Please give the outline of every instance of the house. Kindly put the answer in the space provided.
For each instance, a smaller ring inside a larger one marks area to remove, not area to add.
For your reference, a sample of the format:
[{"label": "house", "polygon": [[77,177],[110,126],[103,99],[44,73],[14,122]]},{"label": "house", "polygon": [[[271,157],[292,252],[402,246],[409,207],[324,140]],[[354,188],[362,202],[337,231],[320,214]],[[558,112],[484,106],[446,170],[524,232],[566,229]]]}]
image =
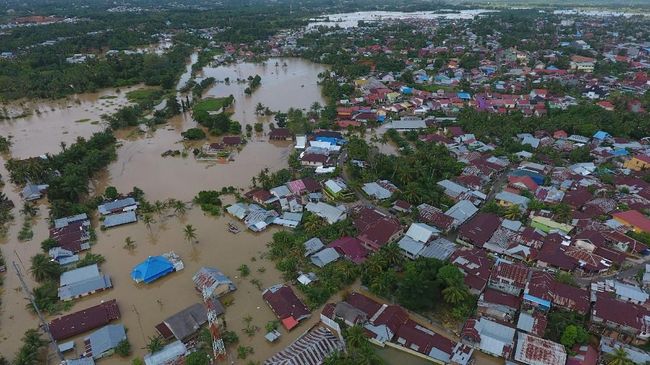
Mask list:
[{"label": "house", "polygon": [[48,255],[61,266],[65,266],[79,261],[79,255],[75,254],[71,251],[65,249],[61,247],[53,247],[48,251]]},{"label": "house", "polygon": [[227,146],[238,146],[242,144],[242,138],[239,136],[224,136],[222,140],[222,143]]},{"label": "house", "polygon": [[307,257],[323,249],[324,245],[322,241],[318,238],[314,237],[302,243],[305,249],[305,251],[304,256]]},{"label": "house", "polygon": [[645,155],[639,154],[632,157],[624,162],[624,167],[636,171],[641,171],[646,169],[650,169],[650,155]]},{"label": "house", "polygon": [[370,197],[379,200],[384,200],[388,199],[392,196],[392,192],[379,184],[375,182],[371,182],[363,185],[362,190]]},{"label": "house", "polygon": [[517,329],[537,336],[544,336],[546,328],[548,323],[547,319],[546,314],[538,311],[532,311],[532,314],[525,311],[521,311],[517,323]]},{"label": "house", "polygon": [[419,253],[431,239],[434,236],[441,232],[435,228],[423,223],[412,223],[404,236],[398,243],[403,252],[408,258],[415,259]]},{"label": "house", "polygon": [[114,201],[101,204],[97,206],[98,212],[102,215],[107,215],[112,214],[132,211],[136,210],[138,205],[134,198],[129,197],[127,198],[114,200]]},{"label": "house", "polygon": [[458,268],[464,274],[464,282],[467,286],[472,294],[479,295],[486,286],[489,279],[493,263],[491,259],[487,255],[486,251],[478,248],[468,248],[456,250],[449,259],[450,263]]},{"label": "house", "polygon": [[177,255],[172,252],[159,256],[149,256],[146,260],[135,266],[131,273],[131,278],[137,283],[143,282],[148,284],[161,278],[173,272],[182,270],[184,267],[183,263]]},{"label": "house", "polygon": [[564,346],[554,342],[527,334],[520,332],[517,335],[517,345],[514,354],[514,359],[519,362],[530,365],[553,365],[566,364],[567,356]]},{"label": "house", "polygon": [[317,326],[300,337],[290,345],[281,351],[264,361],[264,365],[286,365],[290,364],[311,365],[320,365],[331,355],[336,352],[344,351],[345,345],[343,340],[329,329],[323,326]]},{"label": "house", "polygon": [[470,191],[469,189],[461,185],[450,180],[442,180],[437,183],[437,185],[444,189],[444,193],[451,198],[456,199],[461,195]]},{"label": "house", "polygon": [[490,213],[485,213],[481,212],[468,221],[459,228],[457,241],[469,245],[473,245],[480,248],[491,238],[494,233],[501,225],[501,221],[497,215]]},{"label": "house", "polygon": [[521,304],[521,300],[519,297],[489,288],[480,295],[478,302],[478,312],[482,315],[490,317],[502,322],[509,322],[513,321],[518,310]]},{"label": "house", "polygon": [[478,212],[478,208],[468,200],[460,200],[443,214],[450,217],[454,219],[454,224],[457,226],[461,225],[476,214]]},{"label": "house", "polygon": [[[598,365],[599,354],[598,350],[592,345],[576,345],[572,350],[570,355],[568,356],[566,365]],[[648,359],[650,362],[650,357]]]},{"label": "house", "polygon": [[418,254],[419,257],[434,258],[439,259],[437,260],[445,261],[456,251],[457,245],[450,241],[446,239],[441,237],[434,240],[428,243]]},{"label": "house", "polygon": [[575,227],[569,224],[561,223],[557,222],[550,218],[540,215],[536,215],[531,218],[530,226],[534,228],[538,229],[546,233],[559,232],[563,234],[567,234],[573,230]]},{"label": "house", "polygon": [[330,179],[324,182],[324,192],[327,197],[332,200],[340,199],[344,199],[352,196],[352,195],[348,188],[346,183],[341,179]]},{"label": "house", "polygon": [[135,211],[128,211],[126,212],[113,214],[103,217],[103,220],[101,222],[103,228],[110,228],[126,224],[133,223],[137,222],[137,216]]},{"label": "house", "polygon": [[112,299],[99,304],[52,320],[48,325],[53,337],[57,341],[61,341],[100,327],[120,318],[120,312],[115,299]]},{"label": "house", "polygon": [[289,331],[297,326],[299,322],[309,318],[311,314],[309,310],[301,300],[296,296],[291,287],[282,284],[278,284],[268,288],[263,291],[262,296],[264,300],[269,306],[281,322],[284,327]]},{"label": "house", "polygon": [[330,243],[327,247],[335,248],[339,254],[349,260],[355,263],[359,264],[363,262],[367,258],[368,254],[368,250],[364,247],[362,242],[356,238],[352,237],[342,237]]},{"label": "house", "polygon": [[650,219],[641,213],[635,210],[627,210],[629,211],[615,213],[612,215],[614,220],[626,226],[631,228],[634,232],[639,233],[650,233]]},{"label": "house", "polygon": [[508,358],[514,349],[514,343],[515,329],[505,325],[490,320],[485,317],[477,319],[469,319],[466,323],[461,333],[461,341],[480,350],[481,351],[494,356]]},{"label": "house", "polygon": [[523,299],[526,304],[532,307],[546,311],[550,309],[553,305],[563,309],[582,313],[586,313],[590,307],[590,300],[589,291],[556,281],[551,273],[540,271],[536,271],[532,273],[530,280],[526,284]]},{"label": "house", "polygon": [[44,192],[46,192],[49,186],[44,184],[39,185],[37,184],[28,183],[20,193],[21,197],[26,201],[33,201],[42,198]]},{"label": "house", "polygon": [[184,343],[180,341],[175,341],[163,347],[160,351],[153,353],[148,354],[144,356],[144,361],[145,365],[172,365],[183,364],[185,357],[188,353],[188,349]]},{"label": "house", "polygon": [[293,134],[289,129],[285,128],[275,128],[270,131],[268,135],[269,139],[270,140],[281,141],[288,140],[292,140],[293,138]]},{"label": "house", "polygon": [[520,296],[528,281],[530,270],[525,265],[511,263],[506,261],[499,261],[492,271],[488,285],[490,287],[508,294]]},{"label": "house", "polygon": [[601,337],[599,349],[603,356],[612,355],[619,349],[621,349],[626,353],[627,357],[632,364],[647,364],[650,360],[650,353],[642,350],[637,347],[625,344],[614,339],[613,338],[605,336]]},{"label": "house", "polygon": [[614,298],[608,293],[596,293],[595,297],[596,301],[591,313],[591,319],[592,323],[606,327],[642,339],[646,339],[650,337],[650,311],[642,306],[631,303],[618,300]]},{"label": "house", "polygon": [[320,202],[315,203],[309,202],[305,207],[306,210],[326,220],[329,224],[333,224],[337,222],[341,221],[347,218],[347,214],[346,210],[344,206],[333,206],[326,203]]},{"label": "house", "polygon": [[237,289],[236,287],[229,277],[216,268],[208,267],[203,267],[193,275],[192,279],[196,290],[205,298],[213,297],[218,298],[231,292]]},{"label": "house", "polygon": [[325,248],[318,252],[311,255],[310,259],[313,264],[321,268],[332,262],[339,260],[340,256],[336,249],[332,248]]},{"label": "house", "polygon": [[60,277],[60,285],[58,291],[58,296],[60,300],[67,301],[85,296],[112,288],[112,283],[109,276],[101,273],[97,264],[87,266],[64,272]]},{"label": "house", "polygon": [[125,327],[120,324],[114,324],[110,325],[107,325],[92,333],[86,338],[84,340],[85,348],[84,357],[91,357],[96,360],[113,354],[120,342],[127,339]]},{"label": "house", "polygon": [[[617,281],[613,281],[613,288],[617,299],[624,301],[629,302],[640,305],[644,305],[650,298],[650,294],[649,294],[641,288],[635,285],[628,284]],[[609,280],[605,282],[609,285]]]},{"label": "house", "polygon": [[527,210],[528,204],[530,201],[530,199],[526,197],[506,191],[502,191],[496,194],[495,198],[499,205],[506,207],[514,206],[518,206],[520,210],[524,211]]},{"label": "house", "polygon": [[354,212],[354,216],[353,225],[357,228],[358,234],[357,238],[361,241],[365,248],[371,251],[377,251],[382,247],[390,242],[394,241],[401,235],[403,231],[399,222],[395,217],[385,214],[374,208],[366,207],[358,207]]},{"label": "house", "polygon": [[[176,339],[187,343],[187,340],[196,335],[201,327],[208,322],[208,313],[206,307],[202,304],[196,303],[178,312],[167,318],[162,322],[155,326],[158,333],[166,340]],[[217,313],[217,315],[225,313],[223,307]]]},{"label": "house", "polygon": [[407,320],[397,331],[395,338],[395,342],[405,348],[417,352],[442,363],[450,363],[456,343],[426,328],[411,320]]},{"label": "house", "polygon": [[304,153],[300,159],[302,165],[312,167],[320,167],[324,166],[329,165],[330,159],[327,155],[314,153]]}]

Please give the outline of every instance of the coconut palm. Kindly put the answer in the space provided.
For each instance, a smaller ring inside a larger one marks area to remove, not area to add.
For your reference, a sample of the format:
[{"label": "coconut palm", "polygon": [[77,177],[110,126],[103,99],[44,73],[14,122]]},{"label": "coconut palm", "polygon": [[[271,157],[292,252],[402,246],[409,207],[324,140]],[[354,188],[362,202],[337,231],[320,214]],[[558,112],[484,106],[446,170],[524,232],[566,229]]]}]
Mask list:
[{"label": "coconut palm", "polygon": [[172,204],[175,214],[181,216],[186,215],[184,214],[188,211],[187,210],[185,203],[179,200],[174,200]]},{"label": "coconut palm", "polygon": [[461,303],[465,299],[466,295],[466,291],[460,286],[452,285],[442,290],[443,298],[446,302],[453,305]]},{"label": "coconut palm", "polygon": [[516,205],[512,205],[506,209],[505,214],[505,218],[513,220],[517,220],[519,217],[519,216],[521,213],[518,206]]},{"label": "coconut palm", "polygon": [[41,253],[36,255],[32,257],[31,262],[31,266],[30,270],[35,280],[41,282],[50,279],[57,279],[61,273],[61,268],[58,263],[53,261],[46,255]]},{"label": "coconut palm", "polygon": [[368,345],[368,341],[366,337],[364,329],[360,326],[356,325],[348,328],[345,332],[345,339],[347,346],[353,349],[359,349],[364,347]]},{"label": "coconut palm", "polygon": [[629,357],[625,349],[621,347],[618,347],[611,353],[607,355],[607,365],[632,365],[633,361],[629,359]]},{"label": "coconut palm", "polygon": [[184,227],[184,233],[185,239],[189,242],[187,243],[191,243],[196,240],[197,236],[196,235],[196,229],[191,225],[189,224]]},{"label": "coconut palm", "polygon": [[160,336],[157,336],[153,337],[149,337],[149,341],[145,348],[151,353],[154,353],[160,351],[164,346],[163,340]]},{"label": "coconut palm", "polygon": [[131,251],[135,249],[136,245],[134,240],[129,236],[125,238],[125,243],[123,247]]},{"label": "coconut palm", "polygon": [[395,267],[399,267],[403,264],[404,258],[399,247],[396,243],[392,243],[383,247],[380,252],[383,258],[385,259],[389,266]]},{"label": "coconut palm", "polygon": [[155,221],[151,215],[152,214],[145,214],[143,217],[143,221],[150,234],[152,234],[151,224],[155,223]]}]

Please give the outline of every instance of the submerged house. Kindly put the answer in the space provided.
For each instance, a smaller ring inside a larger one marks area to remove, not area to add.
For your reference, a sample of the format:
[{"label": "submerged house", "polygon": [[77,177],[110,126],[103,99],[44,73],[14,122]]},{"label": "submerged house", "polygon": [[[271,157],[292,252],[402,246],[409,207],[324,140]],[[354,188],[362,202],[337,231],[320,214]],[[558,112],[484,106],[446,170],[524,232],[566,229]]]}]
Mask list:
[{"label": "submerged house", "polygon": [[120,318],[121,315],[116,300],[113,299],[92,307],[87,308],[52,320],[48,325],[53,337],[57,341],[61,341],[100,327]]},{"label": "submerged house", "polygon": [[165,276],[173,272],[182,270],[184,267],[183,263],[175,253],[171,252],[160,256],[150,256],[143,262],[135,266],[131,273],[131,278],[137,283],[143,282],[148,284]]},{"label": "submerged house", "polygon": [[138,205],[134,198],[128,197],[129,198],[119,199],[113,201],[98,205],[98,210],[101,215],[108,215],[117,213],[121,213],[131,211],[135,211]]},{"label": "submerged house", "polygon": [[78,298],[108,289],[112,287],[112,283],[109,276],[101,273],[98,268],[97,264],[87,266],[69,271],[63,273],[60,278],[60,285],[58,291],[58,296],[60,300],[67,301]]},{"label": "submerged house", "polygon": [[[196,303],[167,318],[162,322],[155,326],[156,330],[164,339],[169,340],[174,338],[181,341],[187,342],[186,340],[194,336],[202,326],[208,322],[208,317],[207,308],[202,304]],[[221,314],[223,314],[223,308],[221,308]]]},{"label": "submerged house", "polygon": [[311,313],[304,303],[296,296],[291,287],[279,284],[271,287],[263,291],[262,295],[265,302],[270,306],[272,310],[281,322],[285,329],[290,330],[297,326],[299,322],[304,320],[310,317]]},{"label": "submerged house", "polygon": [[127,339],[125,327],[120,324],[114,324],[110,325],[107,325],[92,333],[88,337],[84,339],[85,350],[83,356],[86,357],[91,357],[94,359],[99,359],[113,354],[120,342]]},{"label": "submerged house", "polygon": [[121,213],[108,215],[102,221],[102,228],[110,228],[131,223],[137,222],[137,216],[134,210]]},{"label": "submerged house", "polygon": [[192,278],[196,290],[202,294],[203,298],[215,297],[217,298],[236,290],[236,287],[229,277],[216,268],[208,267],[203,267],[196,272]]}]

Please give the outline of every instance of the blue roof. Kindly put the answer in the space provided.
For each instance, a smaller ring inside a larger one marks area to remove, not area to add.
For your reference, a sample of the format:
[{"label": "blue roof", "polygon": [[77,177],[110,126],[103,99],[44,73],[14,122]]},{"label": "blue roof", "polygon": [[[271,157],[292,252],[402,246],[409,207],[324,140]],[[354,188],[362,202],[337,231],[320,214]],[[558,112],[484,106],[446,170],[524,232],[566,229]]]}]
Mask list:
[{"label": "blue roof", "polygon": [[467,100],[471,99],[471,95],[469,93],[465,92],[460,92],[456,94],[458,95],[457,96],[462,99]]},{"label": "blue roof", "polygon": [[609,137],[610,135],[610,134],[604,131],[597,131],[593,136],[593,138],[600,139],[598,140],[603,140]]},{"label": "blue roof", "polygon": [[141,282],[150,283],[174,271],[174,266],[168,259],[162,256],[150,256],[143,262],[135,266],[131,273],[131,278],[137,282]]},{"label": "blue roof", "polygon": [[406,86],[402,86],[400,89],[401,92],[405,94],[411,94],[412,92],[412,88]]},{"label": "blue roof", "polygon": [[538,304],[545,307],[550,309],[551,307],[551,303],[550,301],[539,298],[526,293],[524,295],[524,299]]},{"label": "blue roof", "polygon": [[336,145],[339,139],[332,137],[319,136],[314,139],[319,142],[327,142],[331,144],[332,145]]},{"label": "blue roof", "polygon": [[556,66],[552,65],[551,65],[547,67],[547,70],[552,70],[556,71],[559,70]]}]

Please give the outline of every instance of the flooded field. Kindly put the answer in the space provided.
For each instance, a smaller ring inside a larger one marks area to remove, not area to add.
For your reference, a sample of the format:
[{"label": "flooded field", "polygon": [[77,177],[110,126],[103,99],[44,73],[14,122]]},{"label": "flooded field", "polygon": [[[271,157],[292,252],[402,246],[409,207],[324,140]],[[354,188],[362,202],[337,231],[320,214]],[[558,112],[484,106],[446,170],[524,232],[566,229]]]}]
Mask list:
[{"label": "flooded field", "polygon": [[[274,229],[260,234],[244,232],[234,236],[227,232],[228,217],[207,217],[197,207],[181,217],[162,215],[149,228],[139,223],[104,231],[97,230],[97,242],[90,251],[106,258],[101,270],[112,277],[114,288],[76,301],[72,310],[79,310],[109,299],[117,299],[122,315],[120,322],[128,328],[128,335],[135,355],[142,356],[149,337],[155,335],[154,326],[170,315],[201,300],[192,285],[191,276],[202,266],[217,267],[233,278],[239,289],[232,295],[233,304],[226,309],[227,328],[238,333],[241,344],[255,348],[255,354],[244,361],[232,356],[234,362],[245,363],[252,359],[263,360],[287,345],[319,319],[317,314],[289,334],[285,333],[277,343],[270,345],[263,340],[264,325],[275,317],[263,301],[257,285],[263,288],[283,281],[273,264],[261,257]],[[118,160],[113,163],[91,183],[91,191],[101,193],[107,185],[116,186],[120,192],[129,192],[135,185],[142,189],[150,201],[172,198],[189,201],[201,190],[219,190],[224,186],[248,187],[251,178],[266,166],[273,171],[286,166],[292,143],[269,143],[264,134],[255,135],[235,156],[232,163],[199,162],[192,157],[191,148],[201,146],[183,143],[180,132],[196,126],[188,112],[151,132],[142,133],[134,129],[116,133],[121,146],[118,150]],[[79,136],[87,137],[105,127],[92,122],[126,104],[125,89],[118,94],[113,90],[79,96],[66,101],[35,104],[43,112],[22,118],[0,122],[0,134],[13,136],[12,157],[19,158],[58,152],[62,141],[70,145]],[[259,101],[273,110],[286,110],[290,107],[308,108],[315,101],[323,103],[317,83],[317,74],[325,69],[318,65],[298,59],[279,59],[277,68],[273,59],[266,66],[245,63],[231,66],[205,69],[205,74],[220,80],[242,78],[259,74],[262,78],[261,86],[250,96],[244,95],[245,83],[217,84],[206,94],[217,96],[235,95],[235,118],[243,124],[255,122],[254,107]],[[0,353],[12,357],[20,345],[20,338],[26,329],[37,327],[37,319],[25,307],[27,303],[18,289],[20,284],[11,266],[5,276],[2,310],[0,314]],[[18,188],[7,182],[2,191],[19,206],[13,211],[16,218],[0,248],[9,266],[13,260],[18,262],[32,287],[36,286],[28,273],[30,257],[40,251],[40,242],[48,237],[47,203],[40,203],[40,215],[33,223],[34,239],[20,243],[16,238],[23,219],[18,212],[22,204]],[[130,269],[150,255],[157,255],[172,250],[179,254],[185,263],[185,269],[149,285],[136,285],[130,278]],[[241,331],[245,327],[243,318],[250,315],[253,319],[252,324],[262,329],[250,339]],[[192,224],[197,230],[198,244],[187,243],[182,231],[185,224]],[[188,151],[188,157],[161,157],[161,153],[171,149]],[[246,278],[239,278],[237,268],[243,264],[249,265],[252,274]],[[135,241],[137,246],[132,252],[123,248],[127,236]],[[99,362],[109,364],[131,363],[114,356]],[[0,158],[0,175],[8,177],[4,164],[8,155]],[[81,349],[83,335],[76,339],[77,351]]]}]

